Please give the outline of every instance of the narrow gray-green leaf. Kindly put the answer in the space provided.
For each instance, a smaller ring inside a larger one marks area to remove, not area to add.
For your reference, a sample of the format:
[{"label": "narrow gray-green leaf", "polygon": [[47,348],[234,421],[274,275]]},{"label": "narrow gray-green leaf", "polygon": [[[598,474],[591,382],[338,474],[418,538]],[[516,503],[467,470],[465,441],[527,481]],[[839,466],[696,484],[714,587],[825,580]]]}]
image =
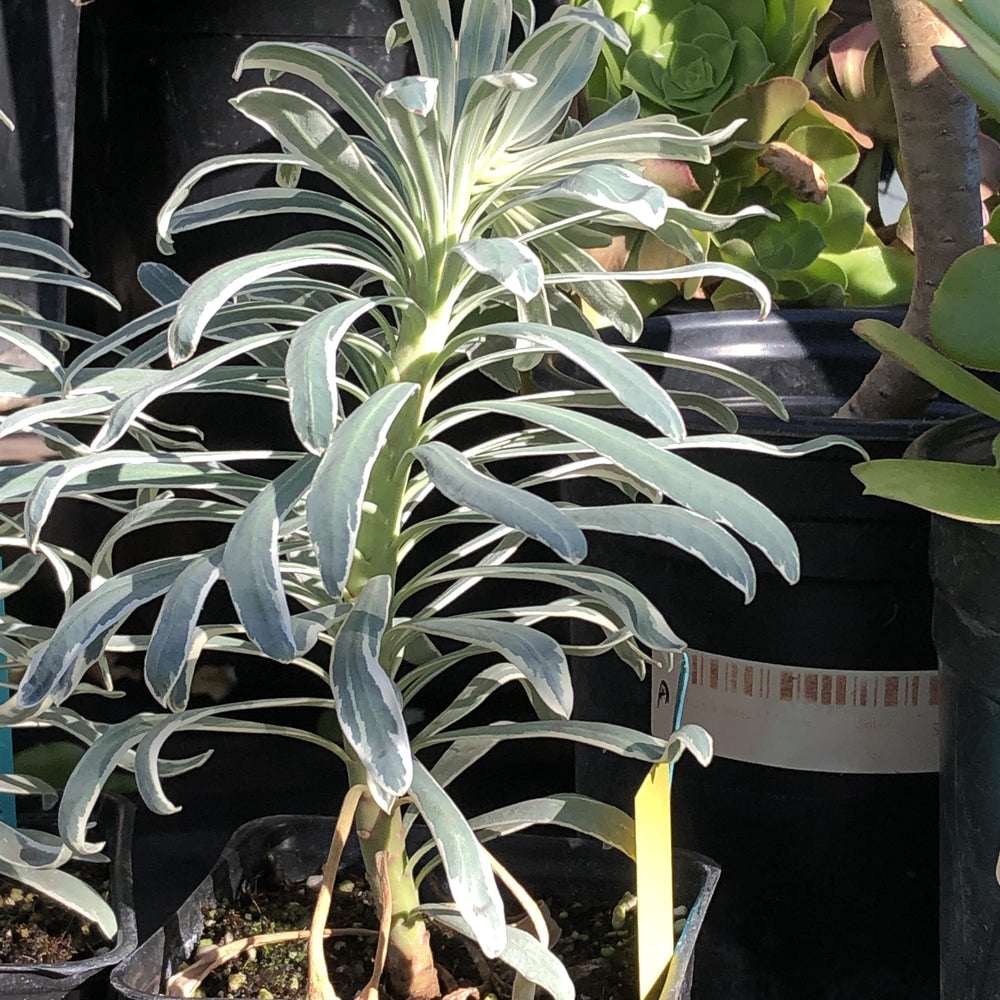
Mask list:
[{"label": "narrow gray-green leaf", "polygon": [[685,649],[685,643],[674,634],[656,607],[632,584],[610,571],[588,566],[567,566],[545,563],[509,563],[500,565],[479,565],[444,571],[424,579],[422,583],[426,585],[445,580],[461,580],[480,577],[551,583],[587,596],[601,602],[626,625],[639,640],[656,650]]},{"label": "narrow gray-green leaf", "polygon": [[[552,951],[542,945],[532,934],[514,927],[508,927],[506,942],[498,957],[524,978],[540,987],[555,1000],[574,1000],[576,993],[574,985],[565,967]],[[420,908],[430,919],[459,934],[478,940],[473,927],[447,906],[438,904],[424,904]]]},{"label": "narrow gray-green leaf", "polygon": [[103,849],[104,843],[88,843],[86,838],[90,817],[107,779],[124,758],[141,740],[157,718],[151,715],[144,713],[109,727],[85,752],[69,776],[60,801],[58,816],[60,832],[66,843],[72,850],[81,855],[93,854]]},{"label": "narrow gray-green leaf", "polygon": [[145,262],[140,264],[137,273],[138,280],[143,289],[160,305],[166,305],[178,301],[190,285],[188,281],[161,262]]},{"label": "narrow gray-green leaf", "polygon": [[570,518],[551,502],[529,492],[502,482],[476,470],[462,453],[441,442],[429,442],[411,449],[440,492],[449,499],[491,517],[499,523],[520,531],[550,547],[555,553],[568,562],[579,563],[587,554],[586,539]]},{"label": "narrow gray-green leaf", "polygon": [[543,721],[505,722],[448,731],[420,741],[420,748],[441,743],[488,737],[502,740],[552,738],[570,740],[650,764],[674,762],[686,748],[677,740],[664,740],[624,726],[600,722],[555,719]]},{"label": "narrow gray-green leaf", "polygon": [[181,556],[155,560],[118,574],[79,599],[63,617],[50,640],[41,646],[32,659],[19,685],[16,698],[18,707],[33,708],[49,697],[59,701],[68,696],[90,665],[98,659],[116,625],[135,609],[166,592],[191,556]]},{"label": "narrow gray-green leaf", "polygon": [[[190,687],[189,681],[194,665],[191,661],[191,653],[199,618],[209,592],[221,575],[223,546],[218,546],[192,560],[178,575],[166,593],[152,631],[145,659],[144,673],[147,686],[158,702],[171,712],[185,709]],[[181,683],[186,676],[189,683]]]},{"label": "narrow gray-green leaf", "polygon": [[194,186],[202,179],[211,173],[231,167],[269,165],[308,165],[303,159],[284,152],[268,152],[264,153],[242,153],[226,155],[205,160],[190,170],[179,182],[158,213],[156,226],[157,238],[157,247],[160,253],[169,254],[174,253],[172,220],[175,212],[184,203]]},{"label": "narrow gray-green leaf", "polygon": [[116,309],[120,309],[120,304],[114,296],[99,285],[89,280],[73,274],[64,274],[28,268],[1,266],[0,271],[0,279],[46,284],[51,284],[87,293],[105,302]]},{"label": "narrow gray-green leaf", "polygon": [[487,958],[499,957],[506,946],[508,930],[505,924],[503,905],[489,861],[481,845],[459,809],[439,784],[419,762],[415,760],[411,795],[420,813],[426,822],[440,854],[453,899]]},{"label": "narrow gray-green leaf", "polygon": [[381,218],[394,230],[410,250],[420,247],[420,233],[393,184],[365,153],[363,141],[355,141],[320,104],[298,93],[272,87],[248,91],[230,101],[242,114],[259,124],[286,147],[340,186],[370,212]]},{"label": "narrow gray-green leaf", "polygon": [[246,69],[263,69],[270,73],[291,73],[315,85],[335,101],[342,110],[372,139],[390,153],[394,146],[377,106],[355,75],[362,75],[378,87],[384,86],[384,81],[359,61],[342,52],[322,44],[308,45],[277,41],[263,41],[250,46],[239,58],[233,75],[237,80]]},{"label": "narrow gray-green leaf", "polygon": [[644,179],[642,175],[620,164],[600,163],[586,166],[570,176],[543,186],[523,197],[526,202],[533,205],[548,199],[563,200],[583,203],[628,216],[647,229],[656,231],[665,220],[670,201],[662,187]]},{"label": "narrow gray-green leaf", "polygon": [[95,923],[107,940],[114,940],[118,930],[117,918],[112,908],[98,892],[81,879],[61,870],[43,870],[31,869],[0,862],[0,873],[8,878],[40,893],[50,899],[80,915],[86,920]]},{"label": "narrow gray-green leaf", "polygon": [[440,98],[439,117],[444,134],[451,135],[455,110],[454,102],[457,72],[456,42],[452,26],[451,12],[447,0],[401,0],[401,10],[409,30],[420,72],[424,76],[438,79],[440,83]]},{"label": "narrow gray-green leaf", "polygon": [[41,796],[43,810],[52,809],[58,799],[58,791],[48,783],[38,778],[22,774],[0,774],[0,793],[7,794]]},{"label": "narrow gray-green leaf", "polygon": [[339,394],[337,388],[337,362],[340,342],[358,318],[385,302],[386,298],[368,298],[341,303],[321,312],[300,326],[290,341],[285,364],[290,399],[289,410],[296,433],[306,449],[320,456],[329,445],[340,416]]},{"label": "narrow gray-green leaf", "polygon": [[233,603],[250,639],[257,644],[265,655],[280,662],[290,662],[297,654],[290,613],[281,577],[278,547],[278,541],[282,522],[309,487],[320,462],[309,454],[285,470],[255,498],[235,523],[224,548],[222,568]]},{"label": "narrow gray-green leaf", "polygon": [[546,406],[527,399],[490,401],[490,412],[505,413],[556,431],[580,442],[657,489],[678,503],[731,528],[764,553],[780,573],[791,583],[798,579],[800,567],[797,545],[789,529],[765,506],[739,486],[705,470],[639,436],[591,415]]},{"label": "narrow gray-green leaf", "polygon": [[682,507],[658,504],[624,503],[611,506],[567,508],[564,512],[583,530],[594,530],[649,538],[669,543],[696,557],[721,577],[731,583],[743,593],[748,603],[755,594],[756,576],[752,561],[746,551],[730,533],[710,519]]},{"label": "narrow gray-green leaf", "polygon": [[143,410],[158,398],[181,389],[200,377],[240,355],[288,338],[290,332],[284,330],[268,332],[241,338],[232,343],[224,344],[209,350],[170,372],[157,372],[157,376],[137,391],[126,396],[113,407],[107,421],[94,438],[91,446],[96,450],[107,449],[124,435]]},{"label": "narrow gray-green leaf", "polygon": [[369,212],[352,203],[327,193],[297,188],[254,188],[209,198],[179,210],[173,218],[172,232],[181,233],[221,222],[287,213],[322,216],[357,228],[368,236],[373,237],[386,252],[393,254],[398,253],[398,243],[390,230]]},{"label": "narrow gray-green leaf", "polygon": [[46,555],[39,553],[27,553],[5,566],[0,574],[0,600],[17,592],[35,576],[38,570],[48,562]]},{"label": "narrow gray-green leaf", "polygon": [[536,297],[542,288],[544,275],[542,265],[536,254],[522,243],[503,237],[471,239],[452,248],[477,272],[490,276],[519,299],[525,302]]},{"label": "narrow gray-green leaf", "polygon": [[0,861],[13,865],[39,869],[60,867],[71,858],[71,851],[56,837],[28,830],[14,828],[5,823],[0,823]]},{"label": "narrow gray-green leaf", "polygon": [[321,249],[300,249],[294,248],[247,255],[213,269],[196,280],[178,304],[176,314],[168,330],[170,357],[175,363],[189,358],[194,352],[202,334],[211,320],[231,297],[259,279],[308,266],[338,266],[357,267],[391,281],[394,276],[378,265],[350,254]]},{"label": "narrow gray-green leaf", "polygon": [[670,439],[678,441],[685,437],[684,421],[674,401],[668,392],[638,365],[597,338],[556,326],[532,323],[497,323],[474,332],[514,340],[528,340],[547,350],[558,352],[586,371],[608,390],[629,411],[649,423]]},{"label": "narrow gray-green leaf", "polygon": [[510,29],[513,13],[511,0],[492,0],[488,3],[468,3],[463,6],[461,23],[459,31],[455,111],[456,119],[461,117],[469,90],[477,79],[501,69],[507,57]]},{"label": "narrow gray-green leaf", "polygon": [[341,627],[336,639],[330,667],[330,679],[338,719],[345,737],[365,766],[370,790],[382,809],[388,812],[393,799],[406,794],[413,780],[415,763],[411,752],[398,691],[381,664],[379,657],[382,638],[388,623],[393,584],[388,576],[382,574],[368,581]]},{"label": "narrow gray-green leaf", "polygon": [[635,860],[635,823],[631,816],[616,807],[583,795],[567,793],[526,800],[477,815],[468,822],[483,840],[485,835],[506,836],[536,825],[557,825],[594,838],[617,849],[631,859]]},{"label": "narrow gray-green leaf", "polygon": [[349,577],[366,493],[372,469],[385,445],[390,428],[406,403],[419,388],[416,383],[393,383],[382,388],[354,411],[340,424],[317,469],[307,503],[307,515],[311,537],[316,551],[324,584],[329,594],[335,598],[341,595]]},{"label": "narrow gray-green leaf", "polygon": [[546,633],[518,623],[478,618],[428,618],[411,620],[408,626],[429,634],[469,644],[498,653],[521,672],[549,708],[560,717],[568,718],[573,708],[573,690],[567,660],[559,643]]}]

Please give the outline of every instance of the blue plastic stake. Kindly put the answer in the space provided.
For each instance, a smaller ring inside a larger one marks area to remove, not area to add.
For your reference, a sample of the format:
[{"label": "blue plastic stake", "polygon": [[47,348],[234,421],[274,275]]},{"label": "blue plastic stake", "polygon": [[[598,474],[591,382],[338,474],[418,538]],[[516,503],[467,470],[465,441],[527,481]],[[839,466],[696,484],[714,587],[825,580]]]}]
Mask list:
[{"label": "blue plastic stake", "polygon": [[[0,726],[0,774],[13,774],[13,752],[12,729],[8,726]],[[0,821],[12,827],[17,826],[15,796],[8,794],[0,794]],[[0,705],[9,699],[9,691],[5,685],[8,679],[8,671],[0,668]],[[0,598],[0,616],[4,613],[4,602]],[[0,663],[5,663],[6,659],[0,654]]]},{"label": "blue plastic stake", "polygon": [[[678,668],[678,679],[673,721],[673,731],[678,730],[682,723],[683,710],[689,678],[689,657],[685,651],[681,657],[681,662]],[[670,779],[672,779],[674,765],[670,764]]]}]

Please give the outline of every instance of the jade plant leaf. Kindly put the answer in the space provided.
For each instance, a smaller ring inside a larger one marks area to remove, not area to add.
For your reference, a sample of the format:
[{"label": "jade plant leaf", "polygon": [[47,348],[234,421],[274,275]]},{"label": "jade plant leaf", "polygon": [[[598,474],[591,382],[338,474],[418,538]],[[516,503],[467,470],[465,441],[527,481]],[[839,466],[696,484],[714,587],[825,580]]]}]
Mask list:
[{"label": "jade plant leaf", "polygon": [[1000,523],[1000,468],[975,466],[958,463],[909,459],[879,459],[852,468],[852,472],[865,486],[865,492],[911,504],[938,514],[965,521],[990,524]]},{"label": "jade plant leaf", "polygon": [[931,329],[935,341],[944,353],[961,364],[979,370],[1000,371],[1000,348],[997,335],[996,283],[1000,275],[1000,245],[992,244],[975,248],[961,255],[948,270],[935,293],[930,314]]}]

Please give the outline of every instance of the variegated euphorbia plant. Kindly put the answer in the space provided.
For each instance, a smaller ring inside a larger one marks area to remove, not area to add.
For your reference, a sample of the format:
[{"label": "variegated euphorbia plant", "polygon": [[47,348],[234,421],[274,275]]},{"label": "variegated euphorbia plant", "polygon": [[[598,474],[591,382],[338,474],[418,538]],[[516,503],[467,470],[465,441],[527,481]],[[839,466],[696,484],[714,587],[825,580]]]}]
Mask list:
[{"label": "variegated euphorbia plant", "polygon": [[[672,760],[686,746],[706,760],[711,743],[694,728],[665,740],[615,726],[572,720],[573,695],[565,650],[546,628],[571,617],[593,623],[606,637],[578,655],[612,649],[641,675],[652,652],[683,647],[657,608],[623,577],[586,565],[586,531],[620,532],[670,542],[695,554],[751,598],[755,571],[741,541],[760,549],[790,582],[799,573],[796,546],[785,525],[746,492],[690,462],[681,405],[703,409],[723,425],[698,446],[781,451],[738,437],[733,414],[706,396],[670,395],[636,362],[694,368],[731,381],[781,414],[781,402],[762,386],[721,365],[608,346],[597,337],[581,306],[612,321],[633,341],[642,321],[616,277],[599,270],[581,248],[624,226],[655,232],[683,247],[695,243],[690,227],[714,228],[732,221],[690,210],[641,177],[635,162],[650,157],[704,162],[733,129],[704,137],[666,115],[638,119],[638,100],[627,99],[582,129],[565,116],[605,41],[627,44],[619,29],[593,9],[564,7],[537,31],[525,0],[469,0],[456,39],[444,0],[403,0],[404,19],[389,36],[413,42],[421,75],[386,84],[352,59],[324,45],[256,44],[241,57],[236,74],[262,69],[267,85],[249,90],[232,103],[279,141],[283,151],[211,160],[184,178],[159,219],[163,249],[180,233],[231,219],[282,212],[318,218],[320,228],[216,268],[187,286],[161,266],[144,271],[162,306],[64,364],[50,356],[28,389],[43,402],[0,425],[0,436],[31,426],[65,456],[59,463],[0,470],[0,502],[23,502],[25,537],[36,548],[53,503],[62,495],[104,502],[122,514],[93,559],[90,593],[73,603],[50,638],[7,652],[28,665],[8,715],[15,720],[55,718],[84,675],[111,648],[145,649],[145,681],[166,712],[140,715],[99,735],[68,781],[61,808],[61,831],[71,847],[85,852],[87,818],[103,779],[119,763],[134,767],[143,799],[159,813],[176,809],[162,788],[160,751],[179,729],[270,731],[324,746],[347,765],[365,860],[388,922],[389,970],[396,995],[423,998],[441,993],[424,923],[427,913],[476,937],[487,955],[503,955],[522,975],[562,1000],[573,995],[566,973],[534,937],[507,927],[489,856],[480,841],[542,820],[593,833],[626,852],[634,850],[630,819],[615,809],[572,795],[547,797],[466,821],[446,791],[450,781],[501,741],[537,737],[577,740],[651,763]],[[249,394],[286,401],[301,450],[212,451],[153,420],[148,409],[164,395],[181,392]],[[328,679],[328,699],[281,697],[189,709],[192,674],[205,650],[260,654]],[[186,520],[219,522],[229,530],[221,545],[116,569],[115,543],[143,527]],[[455,899],[452,907],[421,905],[417,888],[423,869],[402,847],[407,802],[426,824]],[[251,161],[276,166],[278,187],[221,196],[182,207],[196,181],[214,170]],[[403,709],[424,687],[476,657],[486,661],[448,708],[409,733]],[[595,390],[533,393],[524,376],[547,351],[565,354],[594,377]],[[576,508],[545,500],[536,488],[589,475],[620,486],[622,504]],[[239,717],[240,711],[316,705],[335,711],[343,739]],[[523,686],[538,719],[463,726],[466,716],[511,681]],[[445,404],[441,394],[484,371],[514,392]],[[283,85],[289,77],[308,81],[354,120],[357,134],[347,133],[320,102]],[[732,266],[691,265],[655,277],[721,276],[745,279],[767,303],[764,287]],[[122,625],[132,610],[163,598],[152,635],[125,635]],[[463,612],[482,580],[506,582],[504,606]],[[227,588],[237,620],[203,622],[207,594],[217,585]],[[469,533],[462,544],[423,565],[419,543],[459,529]],[[625,408],[647,423],[647,438],[603,418],[608,407]],[[559,595],[539,604],[517,599],[525,580],[550,584]],[[319,948],[311,947],[311,996],[329,996]],[[545,463],[518,481],[506,470],[525,456]],[[552,553],[530,562],[515,559],[527,539]],[[457,449],[453,431],[479,426],[478,443]],[[527,40],[508,56],[512,18],[520,18]],[[280,471],[271,480],[243,463],[265,459]],[[436,490],[449,507],[429,514],[422,501]],[[312,172],[317,191],[296,186],[303,170]],[[491,322],[485,310],[506,309],[510,319]]]},{"label": "variegated euphorbia plant", "polygon": [[[11,290],[0,296],[0,336],[18,356],[18,363],[48,365],[54,356],[39,342],[38,331],[65,347],[68,334],[96,341],[98,337],[41,316],[23,301],[16,289],[39,284],[52,284],[98,296],[114,306],[116,301],[107,292],[89,280],[86,269],[60,245],[33,233],[0,228],[0,248],[5,254],[20,254],[20,263],[10,264],[6,258],[0,266],[0,277]],[[86,881],[61,869],[73,857],[91,861],[108,860],[92,853],[75,853],[53,835],[0,821],[0,875],[52,899],[92,923],[106,938],[113,939],[117,930],[117,917],[108,902]],[[4,550],[4,562],[0,572],[0,599],[12,596],[45,566],[56,574],[68,596],[72,595],[73,568],[86,569],[88,565],[71,550],[42,541],[29,552],[21,517],[0,512],[0,549]],[[56,801],[56,790],[40,777],[16,771],[0,775],[0,794],[39,796],[43,809],[52,809]],[[0,657],[21,658],[26,644],[34,643],[52,631],[7,620],[0,632]],[[8,410],[17,405],[17,397],[28,395],[36,377],[23,370],[7,372],[4,390]],[[60,210],[33,212],[0,207],[0,218],[24,220],[55,219],[70,222]],[[0,668],[0,702],[6,701],[16,681],[15,671]],[[86,733],[85,741],[92,741],[101,729],[80,719],[69,726]],[[12,127],[12,122],[0,111],[0,122]]]}]

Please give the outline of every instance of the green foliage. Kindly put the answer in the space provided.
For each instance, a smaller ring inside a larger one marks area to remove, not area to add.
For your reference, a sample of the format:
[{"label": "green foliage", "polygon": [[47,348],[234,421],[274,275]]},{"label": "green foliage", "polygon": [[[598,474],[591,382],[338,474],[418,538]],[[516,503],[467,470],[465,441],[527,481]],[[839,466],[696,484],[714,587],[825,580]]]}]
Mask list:
[{"label": "green foliage", "polygon": [[[92,922],[106,938],[114,939],[118,923],[111,907],[86,881],[58,869],[76,855],[55,836],[0,823],[0,874],[42,894]],[[49,380],[60,368],[59,358],[37,335],[42,332],[59,345],[66,345],[73,335],[89,341],[98,339],[83,331],[43,318],[16,295],[0,296],[0,338],[38,365],[39,371],[10,370],[9,393],[30,396],[38,379]],[[30,283],[55,284],[86,292],[116,306],[109,294],[88,279],[86,269],[61,246],[34,234],[1,229],[0,250],[18,253],[36,262],[31,266],[0,264],[0,276],[17,286]],[[84,564],[73,553],[49,544],[39,544],[29,553],[22,519],[3,513],[0,517],[0,545],[7,549],[0,577],[0,600],[19,591],[47,567],[54,571],[69,599],[72,592],[72,567]],[[56,801],[57,775],[68,773],[67,765],[74,751],[78,760],[84,751],[80,745],[61,742],[17,755],[13,774],[0,775],[0,792],[8,795],[40,797],[42,808],[51,809]],[[4,635],[0,643],[0,663],[10,659],[10,653],[24,650],[23,641],[37,642],[49,632],[0,614]],[[0,207],[0,217],[25,220],[50,219],[69,221],[58,209],[36,213]],[[3,670],[3,685],[9,687],[7,670]],[[0,113],[0,120],[10,126],[9,120]]]},{"label": "green foliage", "polygon": [[940,45],[934,48],[935,54],[943,67],[972,98],[995,118],[1000,118],[1000,19],[995,5],[986,0],[965,0],[959,3],[954,0],[927,0],[927,5],[945,21],[965,42],[965,48]]},{"label": "green foliage", "polygon": [[[644,114],[673,113],[682,121],[710,130],[744,118],[732,141],[715,149],[711,163],[693,165],[687,181],[647,163],[646,176],[662,183],[670,193],[727,216],[753,207],[767,209],[706,240],[708,258],[732,263],[759,277],[777,302],[856,306],[906,302],[912,287],[912,261],[904,249],[883,247],[866,219],[876,196],[874,181],[862,199],[844,182],[860,164],[857,140],[866,138],[813,103],[804,80],[822,31],[819,22],[830,6],[826,0],[732,3],[727,0],[693,3],[669,0],[640,4],[633,0],[604,0],[604,11],[624,28],[633,44],[627,54],[607,44],[587,88],[587,104],[592,115],[633,92],[640,97]],[[723,280],[710,294],[716,308],[743,308],[751,302],[740,283]],[[661,259],[664,251],[654,246],[664,236],[638,236],[637,259]],[[647,310],[678,293],[673,286],[660,286],[657,293],[635,294]]]},{"label": "green foliage", "polygon": [[[865,484],[866,492],[908,503],[945,516],[983,523],[1000,523],[1000,466],[973,466],[958,463],[906,457],[869,461],[855,466],[852,471]],[[856,324],[855,330],[866,340],[949,395],[995,420],[1000,420],[1000,392],[949,358],[905,333],[880,321],[866,320]],[[947,342],[951,331],[962,327],[962,312],[941,309],[935,296],[935,310],[931,313],[935,340]],[[1000,453],[999,436],[993,446],[994,462]],[[956,267],[977,251],[959,257]],[[954,289],[945,291],[945,301],[953,295]],[[995,267],[990,277],[995,280]]]},{"label": "green foliage", "polygon": [[[586,532],[593,530],[664,539],[693,552],[750,598],[755,578],[744,546],[757,548],[789,582],[799,575],[796,546],[787,528],[751,495],[687,460],[684,418],[677,402],[628,353],[600,341],[588,316],[604,317],[634,340],[643,321],[620,283],[578,247],[620,231],[669,232],[685,245],[698,245],[692,228],[721,229],[736,220],[695,210],[642,178],[636,162],[651,158],[705,164],[736,127],[729,124],[706,136],[666,115],[638,118],[638,99],[628,97],[583,127],[565,116],[605,43],[627,46],[622,29],[589,8],[563,7],[508,57],[512,5],[501,0],[467,2],[456,44],[444,2],[404,0],[405,23],[390,35],[412,40],[422,75],[387,84],[332,47],[278,42],[255,44],[241,57],[236,75],[263,69],[265,82],[234,98],[233,105],[281,143],[281,153],[219,158],[190,171],[160,214],[157,233],[165,251],[177,235],[236,218],[296,212],[306,226],[283,244],[220,265],[189,285],[161,266],[144,268],[140,277],[162,305],[64,363],[54,356],[30,379],[39,404],[0,423],[0,436],[29,427],[60,452],[60,462],[0,469],[0,503],[23,505],[19,538],[41,552],[52,506],[65,496],[103,505],[118,517],[86,569],[90,589],[77,599],[66,582],[67,611],[53,631],[10,625],[3,651],[24,673],[6,720],[80,726],[64,706],[93,665],[106,674],[111,650],[145,651],[145,681],[164,709],[88,734],[90,746],[66,783],[60,829],[72,850],[88,853],[87,820],[102,784],[118,765],[135,770],[139,793],[159,813],[175,811],[161,780],[201,761],[164,761],[163,744],[178,730],[273,733],[325,747],[395,824],[405,795],[427,823],[449,879],[457,915],[490,954],[517,954],[516,966],[555,994],[564,986],[519,938],[505,939],[498,892],[474,833],[447,793],[449,782],[503,739],[573,739],[649,763],[672,761],[687,747],[706,760],[711,745],[703,733],[683,731],[667,741],[612,725],[575,721],[566,653],[552,636],[553,625],[580,618],[604,637],[572,652],[583,657],[610,650],[641,675],[654,652],[683,646],[657,608],[623,577],[586,565]],[[166,396],[191,392],[224,402],[232,392],[284,402],[300,448],[219,450],[197,432],[157,421],[152,406]],[[273,697],[195,709],[187,703],[200,656],[210,652],[263,656],[275,661]],[[212,547],[122,567],[115,546],[134,531],[180,520],[221,524],[227,540]],[[498,398],[482,388],[482,373],[515,390],[547,350],[565,354],[595,378],[593,391]],[[252,158],[276,166],[278,186],[186,203],[199,179]],[[409,731],[403,711],[458,664],[477,673],[436,718]],[[523,687],[535,720],[467,726],[464,718],[510,681]],[[547,498],[554,483],[589,476],[621,487],[621,507],[579,508]],[[709,276],[745,281],[767,308],[767,286],[727,262],[697,262],[673,269],[628,275],[681,281]],[[686,395],[683,401],[720,417],[714,446],[785,453],[734,434],[735,417],[712,400]],[[259,718],[262,710],[320,707],[337,715],[327,734]],[[772,393],[724,366],[660,356],[656,363],[694,368],[738,382],[780,412]],[[316,674],[330,685],[327,698],[284,697],[281,670]],[[607,808],[575,799],[572,824],[601,836],[631,821],[609,822]],[[159,616],[149,635],[124,632],[131,612],[158,600]],[[302,79],[355,121],[349,133],[320,101],[289,87]],[[206,620],[207,595],[225,587],[234,619]],[[645,437],[606,418],[608,404],[629,410],[648,425]],[[483,606],[483,580],[505,580],[501,606]],[[529,538],[542,547],[531,563],[515,558]],[[527,581],[549,588],[545,599],[523,596]],[[426,541],[445,538],[444,554],[428,558]]]},{"label": "green foliage", "polygon": [[[1000,392],[965,368],[1000,371],[1000,349],[996,333],[996,284],[1000,271],[1000,246],[986,245],[966,252],[950,267],[935,294],[930,313],[931,333],[941,353],[882,323],[867,320],[855,328],[860,335],[941,390],[994,420],[1000,420]],[[1000,523],[1000,468],[913,459],[870,461],[855,467],[855,474],[866,484],[866,491],[906,502],[948,517],[984,523]],[[967,0],[963,4],[945,0],[927,0],[928,5],[966,41],[966,49],[936,46],[935,55],[950,75],[985,109],[1000,115],[1000,21],[996,6],[987,0]],[[991,447],[995,464],[1000,456],[1000,436]]]}]

